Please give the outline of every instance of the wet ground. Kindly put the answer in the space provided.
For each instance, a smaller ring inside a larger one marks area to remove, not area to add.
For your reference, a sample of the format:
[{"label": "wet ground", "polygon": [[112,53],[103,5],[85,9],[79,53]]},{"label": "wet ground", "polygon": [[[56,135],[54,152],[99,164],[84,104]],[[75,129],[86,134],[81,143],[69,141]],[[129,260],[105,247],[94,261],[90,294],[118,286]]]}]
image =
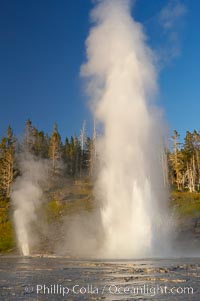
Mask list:
[{"label": "wet ground", "polygon": [[74,261],[64,258],[44,258],[35,257],[29,258],[2,256],[0,259],[0,301],[18,301],[25,300],[29,301],[46,300],[70,300],[141,300],[166,300],[170,301],[181,300],[193,300],[200,301],[200,259],[175,259],[124,261]]}]

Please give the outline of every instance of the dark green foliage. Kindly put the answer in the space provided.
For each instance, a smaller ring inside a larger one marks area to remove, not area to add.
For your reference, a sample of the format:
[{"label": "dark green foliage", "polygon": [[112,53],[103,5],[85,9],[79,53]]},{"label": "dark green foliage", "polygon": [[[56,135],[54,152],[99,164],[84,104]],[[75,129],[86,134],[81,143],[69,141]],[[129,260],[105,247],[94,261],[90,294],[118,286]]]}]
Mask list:
[{"label": "dark green foliage", "polygon": [[9,197],[11,185],[16,176],[20,174],[20,171],[17,167],[17,160],[18,154],[26,152],[31,154],[39,158],[50,160],[52,167],[52,173],[51,177],[58,177],[62,175],[62,177],[70,177],[75,178],[86,177],[91,174],[91,162],[93,165],[92,154],[92,144],[93,142],[91,138],[84,137],[84,139],[79,138],[75,135],[70,138],[66,137],[64,145],[62,142],[61,136],[55,123],[50,137],[43,131],[37,129],[32,123],[30,119],[28,119],[25,126],[24,136],[22,141],[15,138],[10,127],[8,126],[7,135],[2,138],[0,142],[0,194],[6,197]]},{"label": "dark green foliage", "polygon": [[48,158],[49,148],[50,140],[49,136],[42,131],[37,130],[32,124],[32,122],[28,119],[26,123],[25,130],[24,139],[22,145],[20,145],[20,149],[24,151],[26,151],[33,154],[34,155],[43,158]]},{"label": "dark green foliage", "polygon": [[7,199],[10,195],[10,193],[11,185],[14,179],[16,173],[15,172],[15,146],[16,140],[14,136],[13,135],[11,127],[9,126],[7,130],[7,134],[6,136],[2,138],[0,145],[0,195],[6,197]]},{"label": "dark green foliage", "polygon": [[[75,135],[68,138],[67,136],[63,144],[57,125],[55,123],[52,131],[51,136],[33,126],[32,122],[28,119],[25,126],[24,138],[22,142],[18,141],[13,135],[11,127],[8,127],[7,134],[1,139],[0,146],[0,194],[8,197],[10,193],[10,187],[14,179],[21,172],[17,169],[16,160],[16,153],[23,151],[28,152],[39,158],[50,159],[52,166],[52,176],[59,176],[76,178],[93,177],[95,173],[97,157],[95,148],[96,132],[96,128],[92,138],[85,136],[85,122],[83,125],[80,138]],[[192,132],[187,131],[183,143],[180,143],[180,136],[176,130],[171,137],[174,146],[170,150],[166,150],[168,161],[168,166],[169,182],[173,189],[181,191],[189,191],[191,192],[200,191],[200,133],[195,130]]]},{"label": "dark green foliage", "polygon": [[12,224],[10,218],[9,219],[10,204],[7,199],[5,199],[2,197],[0,197],[0,252],[4,252],[10,250],[14,247],[14,238]]},{"label": "dark green foliage", "polygon": [[178,190],[185,191],[196,192],[200,191],[200,133],[195,130],[192,132],[187,131],[184,140],[182,144],[178,141],[179,137],[178,133],[174,130],[174,136],[172,136],[173,142],[173,148],[168,154],[170,183]]},{"label": "dark green foliage", "polygon": [[62,152],[63,148],[60,133],[59,135],[58,129],[56,124],[54,124],[53,130],[50,138],[49,145],[49,149],[48,154],[52,164],[52,172],[57,175],[61,174],[61,169],[63,153]]}]

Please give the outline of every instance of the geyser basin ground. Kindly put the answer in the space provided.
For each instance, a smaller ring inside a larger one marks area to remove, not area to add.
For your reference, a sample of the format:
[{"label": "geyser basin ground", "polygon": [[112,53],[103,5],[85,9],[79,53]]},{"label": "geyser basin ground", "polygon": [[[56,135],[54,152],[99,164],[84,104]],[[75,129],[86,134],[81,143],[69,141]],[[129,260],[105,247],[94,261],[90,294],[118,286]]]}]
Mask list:
[{"label": "geyser basin ground", "polygon": [[[6,256],[8,257],[1,257],[0,270],[0,284],[1,288],[0,295],[0,300],[6,301],[39,300],[141,300],[186,300],[199,300],[199,280],[200,266],[199,259],[175,259],[124,261],[74,261],[63,258],[43,258],[33,257],[27,258]],[[138,289],[138,293],[134,294],[134,289]],[[46,286],[46,294],[43,293]],[[63,288],[65,295],[63,298]]]}]

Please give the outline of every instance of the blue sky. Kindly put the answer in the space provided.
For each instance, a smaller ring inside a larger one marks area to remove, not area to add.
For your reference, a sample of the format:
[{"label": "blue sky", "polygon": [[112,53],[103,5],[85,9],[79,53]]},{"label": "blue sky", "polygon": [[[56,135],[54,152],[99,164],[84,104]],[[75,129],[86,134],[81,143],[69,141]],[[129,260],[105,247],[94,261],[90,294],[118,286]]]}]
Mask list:
[{"label": "blue sky", "polygon": [[[80,65],[85,61],[85,49],[84,44],[90,27],[89,14],[92,4],[90,0],[0,0],[0,137],[4,134],[9,123],[13,127],[15,134],[20,135],[23,131],[25,122],[29,117],[36,127],[50,133],[54,122],[58,123],[58,128],[63,137],[72,135],[76,132],[78,136],[83,120],[87,120],[87,128],[90,133],[91,118],[87,103],[87,99],[84,93],[84,87],[79,75]],[[161,58],[159,62],[160,73],[159,78],[159,93],[158,100],[165,112],[166,119],[171,130],[176,129],[182,134],[187,130],[200,129],[200,86],[199,82],[200,68],[200,36],[199,32],[200,24],[199,12],[200,8],[200,1],[196,0],[138,0],[133,9],[133,17],[144,25],[148,38],[148,42]],[[161,11],[170,5],[182,5],[185,11],[181,16],[175,15],[172,26],[168,28],[164,28],[161,18]]]}]

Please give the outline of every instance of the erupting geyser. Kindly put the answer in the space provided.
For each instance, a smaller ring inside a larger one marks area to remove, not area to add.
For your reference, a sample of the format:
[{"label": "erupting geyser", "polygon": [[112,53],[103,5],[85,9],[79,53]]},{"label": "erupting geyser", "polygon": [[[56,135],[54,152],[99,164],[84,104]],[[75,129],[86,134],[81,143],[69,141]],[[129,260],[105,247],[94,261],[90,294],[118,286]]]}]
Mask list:
[{"label": "erupting geyser", "polygon": [[169,246],[169,218],[167,206],[167,192],[163,181],[162,162],[161,158],[163,153],[163,127],[158,110],[152,100],[157,90],[156,77],[156,72],[153,53],[147,45],[142,26],[131,17],[131,1],[125,0],[105,0],[98,2],[91,15],[94,24],[86,41],[87,53],[87,62],[82,67],[82,75],[88,77],[88,89],[92,102],[92,108],[95,119],[103,126],[103,135],[99,140],[97,146],[100,161],[96,187],[96,197],[101,203],[101,215],[104,234],[104,241],[100,256],[111,258],[125,258],[159,256],[165,256]]},{"label": "erupting geyser", "polygon": [[27,256],[31,254],[31,248],[38,244],[38,238],[32,229],[33,225],[38,223],[37,211],[41,205],[43,197],[43,192],[41,187],[45,180],[47,176],[47,167],[46,163],[41,160],[38,160],[30,154],[26,152],[24,152],[19,155],[18,165],[19,164],[21,175],[17,177],[16,181],[14,183],[12,189],[11,198],[13,203],[14,209],[14,213],[13,213],[15,229],[19,248],[22,255]]}]

